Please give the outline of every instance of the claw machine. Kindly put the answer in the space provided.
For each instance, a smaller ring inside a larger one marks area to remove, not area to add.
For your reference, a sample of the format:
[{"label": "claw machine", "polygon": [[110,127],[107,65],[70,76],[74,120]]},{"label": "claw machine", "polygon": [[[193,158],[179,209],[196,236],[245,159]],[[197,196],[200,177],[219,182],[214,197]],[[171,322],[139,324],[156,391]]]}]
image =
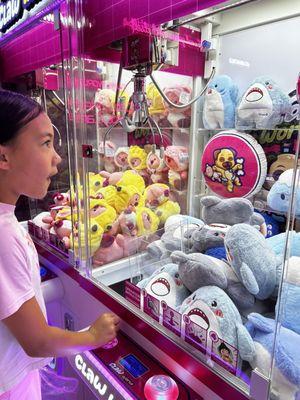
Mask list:
[{"label": "claw machine", "polygon": [[[87,389],[95,398],[170,399],[298,399],[300,386],[299,360],[296,350],[300,335],[297,308],[298,293],[300,192],[299,153],[299,54],[296,50],[299,33],[300,6],[297,1],[270,0],[147,3],[119,2],[68,2],[68,18],[64,19],[72,52],[64,63],[63,74],[68,168],[60,172],[69,176],[45,209],[33,208],[29,226],[43,263],[62,278],[66,294],[63,303],[64,327],[82,330],[103,310],[111,310],[122,318],[121,331],[116,340],[105,348],[72,356],[69,362]],[[55,230],[40,223],[42,210],[50,214]],[[62,96],[57,87],[52,93],[54,102]]]}]

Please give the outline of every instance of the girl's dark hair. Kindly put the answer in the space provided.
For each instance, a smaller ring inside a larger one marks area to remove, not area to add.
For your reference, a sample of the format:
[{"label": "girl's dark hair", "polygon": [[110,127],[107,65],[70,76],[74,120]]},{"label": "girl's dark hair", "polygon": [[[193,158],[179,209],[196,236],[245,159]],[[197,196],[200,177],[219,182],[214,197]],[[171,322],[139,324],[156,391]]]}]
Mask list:
[{"label": "girl's dark hair", "polygon": [[224,349],[228,351],[230,355],[231,353],[230,349],[226,346],[224,342],[223,342],[218,346],[218,350],[220,353],[222,349]]},{"label": "girl's dark hair", "polygon": [[39,115],[39,114],[43,112],[43,108],[35,101],[30,98],[18,93],[13,92],[5,90],[0,90],[0,145],[7,144],[16,138],[20,129],[22,128]]}]

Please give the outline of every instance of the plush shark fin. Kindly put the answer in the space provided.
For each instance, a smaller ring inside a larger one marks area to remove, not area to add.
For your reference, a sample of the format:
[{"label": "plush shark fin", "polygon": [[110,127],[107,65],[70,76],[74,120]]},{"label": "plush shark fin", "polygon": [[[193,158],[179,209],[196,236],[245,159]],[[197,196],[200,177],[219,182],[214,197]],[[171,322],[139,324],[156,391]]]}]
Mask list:
[{"label": "plush shark fin", "polygon": [[255,295],[258,294],[259,290],[259,288],[257,282],[253,273],[247,264],[243,262],[241,267],[240,269],[240,273],[242,281],[244,285],[248,290],[251,294]]},{"label": "plush shark fin", "polygon": [[251,362],[253,359],[255,355],[255,348],[253,340],[250,335],[246,328],[241,324],[238,324],[236,328],[237,328],[237,340],[239,352],[242,359],[246,361]]}]

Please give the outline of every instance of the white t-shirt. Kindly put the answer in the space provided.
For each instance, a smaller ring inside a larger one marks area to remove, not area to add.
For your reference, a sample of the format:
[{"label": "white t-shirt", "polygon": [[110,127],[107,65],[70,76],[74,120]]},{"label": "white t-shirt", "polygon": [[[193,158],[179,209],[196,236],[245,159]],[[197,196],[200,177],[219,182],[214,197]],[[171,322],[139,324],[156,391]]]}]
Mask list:
[{"label": "white t-shirt", "polygon": [[15,313],[22,305],[22,304],[35,296],[38,303],[46,319],[46,311],[41,286],[40,270],[37,252],[29,235],[24,228],[20,226],[14,214],[15,207],[11,205],[0,203],[0,395],[9,390],[19,383],[32,370],[41,368],[49,363],[51,359],[47,358],[33,358],[28,356],[15,338],[2,321],[4,319]]}]

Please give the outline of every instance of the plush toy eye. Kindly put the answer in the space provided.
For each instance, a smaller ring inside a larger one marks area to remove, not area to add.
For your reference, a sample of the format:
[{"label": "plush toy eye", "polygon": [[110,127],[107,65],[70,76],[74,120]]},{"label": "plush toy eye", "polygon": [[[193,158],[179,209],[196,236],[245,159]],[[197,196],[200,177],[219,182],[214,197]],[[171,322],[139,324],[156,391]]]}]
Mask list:
[{"label": "plush toy eye", "polygon": [[95,186],[100,186],[100,181],[96,181],[95,184]]},{"label": "plush toy eye", "polygon": [[111,229],[113,227],[111,225],[107,225],[106,228],[107,231]]},{"label": "plush toy eye", "polygon": [[214,236],[219,236],[219,234],[220,233],[216,232],[215,231]]},{"label": "plush toy eye", "polygon": [[285,200],[285,194],[281,194],[280,196],[282,200]]},{"label": "plush toy eye", "polygon": [[271,82],[267,81],[266,80],[265,85],[269,85],[270,83]]},{"label": "plush toy eye", "polygon": [[175,278],[179,278],[179,273],[176,273],[175,276]]},{"label": "plush toy eye", "polygon": [[97,232],[98,228],[98,226],[97,225],[93,225],[91,228],[91,229],[93,232]]},{"label": "plush toy eye", "polygon": [[214,301],[212,301],[211,306],[213,307],[217,307],[217,303],[214,299]]},{"label": "plush toy eye", "polygon": [[196,300],[196,295],[193,295],[192,300]]},{"label": "plush toy eye", "polygon": [[217,84],[214,85],[216,89],[218,86]]}]

